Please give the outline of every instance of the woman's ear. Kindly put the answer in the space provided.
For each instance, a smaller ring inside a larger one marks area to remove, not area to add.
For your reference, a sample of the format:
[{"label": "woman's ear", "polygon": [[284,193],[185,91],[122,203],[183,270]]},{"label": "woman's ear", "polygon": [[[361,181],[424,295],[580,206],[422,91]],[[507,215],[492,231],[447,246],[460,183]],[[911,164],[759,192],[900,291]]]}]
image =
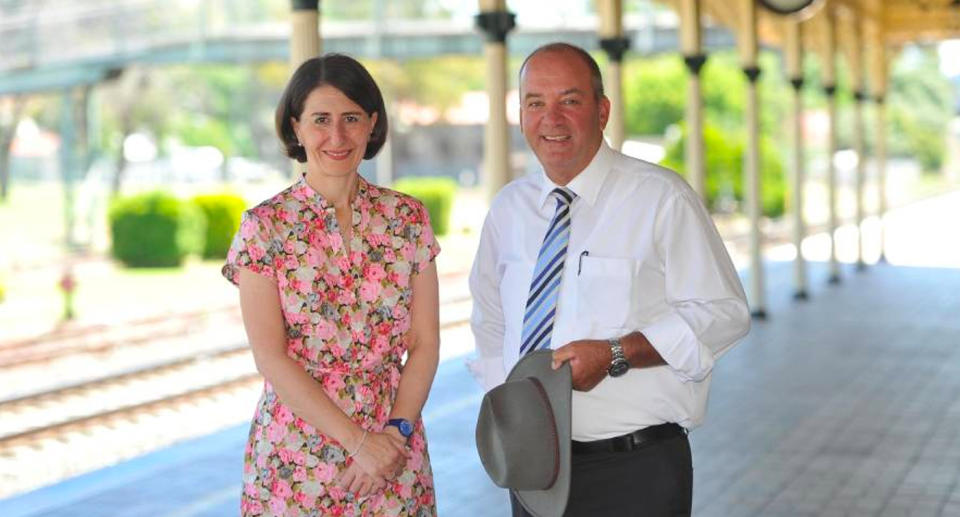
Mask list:
[{"label": "woman's ear", "polygon": [[302,141],[299,134],[299,122],[296,118],[291,116],[290,119],[291,128],[298,143],[298,144],[302,146]]}]

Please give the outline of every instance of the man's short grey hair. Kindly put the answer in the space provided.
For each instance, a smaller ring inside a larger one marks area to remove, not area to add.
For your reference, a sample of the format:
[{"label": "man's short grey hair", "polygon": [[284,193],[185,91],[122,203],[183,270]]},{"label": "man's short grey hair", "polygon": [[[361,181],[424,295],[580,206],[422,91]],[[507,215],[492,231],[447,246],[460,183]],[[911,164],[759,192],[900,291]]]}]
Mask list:
[{"label": "man's short grey hair", "polygon": [[560,42],[554,42],[539,47],[532,52],[522,63],[519,74],[522,77],[523,72],[530,60],[539,53],[550,52],[567,52],[572,53],[577,56],[586,64],[590,71],[591,77],[591,85],[593,89],[595,99],[598,100],[604,96],[604,90],[601,72],[597,63],[593,57],[583,49],[577,46],[568,43]]}]

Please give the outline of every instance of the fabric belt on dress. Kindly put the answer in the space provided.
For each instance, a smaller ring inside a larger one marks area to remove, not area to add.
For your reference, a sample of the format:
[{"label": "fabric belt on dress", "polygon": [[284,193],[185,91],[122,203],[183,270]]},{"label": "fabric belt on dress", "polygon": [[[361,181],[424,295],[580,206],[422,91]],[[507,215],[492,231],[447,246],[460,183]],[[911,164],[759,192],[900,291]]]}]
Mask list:
[{"label": "fabric belt on dress", "polygon": [[633,451],[651,443],[683,435],[686,433],[685,429],[676,423],[666,423],[641,429],[631,433],[607,439],[586,442],[572,441],[571,447],[573,454],[588,454]]}]

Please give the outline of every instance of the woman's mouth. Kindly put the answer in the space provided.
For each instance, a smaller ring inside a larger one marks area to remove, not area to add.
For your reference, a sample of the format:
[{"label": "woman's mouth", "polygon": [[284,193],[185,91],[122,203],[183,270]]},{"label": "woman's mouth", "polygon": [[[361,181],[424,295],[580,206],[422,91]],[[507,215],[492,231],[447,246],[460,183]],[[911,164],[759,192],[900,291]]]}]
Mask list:
[{"label": "woman's mouth", "polygon": [[325,155],[329,157],[334,160],[343,160],[347,158],[350,154],[350,150],[346,150],[344,151],[323,151]]}]

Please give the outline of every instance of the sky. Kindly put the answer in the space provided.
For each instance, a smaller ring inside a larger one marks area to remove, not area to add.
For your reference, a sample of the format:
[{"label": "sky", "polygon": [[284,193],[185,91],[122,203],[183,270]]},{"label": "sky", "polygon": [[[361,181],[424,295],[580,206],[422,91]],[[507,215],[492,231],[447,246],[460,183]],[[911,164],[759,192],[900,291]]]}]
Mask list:
[{"label": "sky", "polygon": [[940,69],[943,74],[948,77],[953,77],[960,76],[960,40],[955,39],[953,40],[947,40],[941,43],[938,48],[940,63]]}]

